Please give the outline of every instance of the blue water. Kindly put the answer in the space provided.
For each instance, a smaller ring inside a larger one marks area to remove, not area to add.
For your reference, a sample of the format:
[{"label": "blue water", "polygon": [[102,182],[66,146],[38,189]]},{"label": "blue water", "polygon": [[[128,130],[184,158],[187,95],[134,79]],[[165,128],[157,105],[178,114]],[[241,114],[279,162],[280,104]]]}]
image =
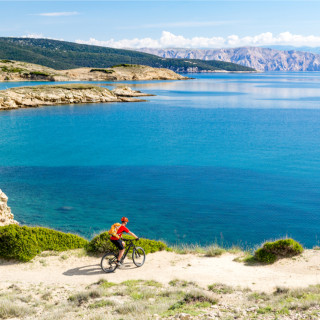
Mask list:
[{"label": "blue water", "polygon": [[[139,236],[165,240],[170,243],[199,242],[203,244],[216,240],[228,244],[256,245],[265,240],[285,236],[292,236],[308,247],[317,246],[320,232],[320,73],[298,73],[228,74],[196,74],[194,80],[182,81],[129,82],[132,88],[157,95],[139,103],[94,104],[14,110],[0,113],[0,187],[9,197],[9,202],[16,219],[23,224],[49,226],[60,230],[75,232],[88,238],[105,229],[124,215],[130,217],[128,227]],[[0,83],[0,90],[11,86],[40,84],[39,83]],[[124,83],[99,83],[108,87]]]}]

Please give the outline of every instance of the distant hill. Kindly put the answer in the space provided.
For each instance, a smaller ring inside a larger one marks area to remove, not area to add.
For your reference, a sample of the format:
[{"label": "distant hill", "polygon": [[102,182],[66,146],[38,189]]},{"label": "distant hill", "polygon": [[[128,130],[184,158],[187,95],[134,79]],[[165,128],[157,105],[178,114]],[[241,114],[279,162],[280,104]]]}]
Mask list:
[{"label": "distant hill", "polygon": [[33,63],[53,68],[57,70],[85,67],[100,68],[112,67],[113,65],[126,64],[138,64],[161,68],[167,68],[179,73],[214,71],[254,71],[253,69],[232,63],[219,61],[208,61],[184,59],[168,59],[149,54],[131,50],[126,50],[79,44],[62,41],[46,39],[22,38],[8,38],[0,37],[0,59],[9,59]]},{"label": "distant hill", "polygon": [[138,50],[141,51],[154,54],[160,57],[182,59],[203,59],[207,64],[211,60],[218,60],[226,62],[231,62],[256,69],[262,71],[320,71],[320,55],[309,52],[305,52],[292,50],[286,51],[276,50],[268,48],[258,47],[240,47],[242,48],[214,49],[157,49],[143,48]]}]

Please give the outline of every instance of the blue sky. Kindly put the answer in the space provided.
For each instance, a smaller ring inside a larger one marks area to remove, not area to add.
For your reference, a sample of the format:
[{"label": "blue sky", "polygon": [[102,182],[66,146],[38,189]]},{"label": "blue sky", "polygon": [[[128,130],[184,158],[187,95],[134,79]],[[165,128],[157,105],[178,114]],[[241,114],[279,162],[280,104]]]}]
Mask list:
[{"label": "blue sky", "polygon": [[144,46],[157,47],[225,47],[247,45],[275,45],[320,46],[320,1],[175,1],[58,1],[0,1],[1,18],[0,23],[0,36],[9,36],[13,37],[30,36],[42,37],[119,47],[140,47]]}]

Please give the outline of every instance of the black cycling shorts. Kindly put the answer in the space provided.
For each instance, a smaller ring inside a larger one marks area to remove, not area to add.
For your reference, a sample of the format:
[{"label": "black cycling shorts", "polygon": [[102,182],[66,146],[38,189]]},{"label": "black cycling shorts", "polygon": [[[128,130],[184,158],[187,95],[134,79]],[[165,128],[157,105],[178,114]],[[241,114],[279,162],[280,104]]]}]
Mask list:
[{"label": "black cycling shorts", "polygon": [[119,250],[123,250],[124,248],[123,244],[121,239],[115,240],[111,240],[110,238],[110,240]]}]

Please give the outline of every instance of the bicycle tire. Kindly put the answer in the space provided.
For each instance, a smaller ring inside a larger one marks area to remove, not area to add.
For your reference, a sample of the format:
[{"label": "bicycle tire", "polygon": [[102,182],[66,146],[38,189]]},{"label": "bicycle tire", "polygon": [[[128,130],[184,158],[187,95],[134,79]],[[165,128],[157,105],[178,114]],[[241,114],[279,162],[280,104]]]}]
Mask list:
[{"label": "bicycle tire", "polygon": [[102,270],[107,273],[109,273],[114,272],[117,267],[116,260],[117,262],[117,255],[113,252],[108,252],[102,257],[100,265]]},{"label": "bicycle tire", "polygon": [[132,257],[134,264],[138,267],[140,267],[144,264],[145,260],[145,252],[143,248],[139,247],[135,247],[133,250]]}]

